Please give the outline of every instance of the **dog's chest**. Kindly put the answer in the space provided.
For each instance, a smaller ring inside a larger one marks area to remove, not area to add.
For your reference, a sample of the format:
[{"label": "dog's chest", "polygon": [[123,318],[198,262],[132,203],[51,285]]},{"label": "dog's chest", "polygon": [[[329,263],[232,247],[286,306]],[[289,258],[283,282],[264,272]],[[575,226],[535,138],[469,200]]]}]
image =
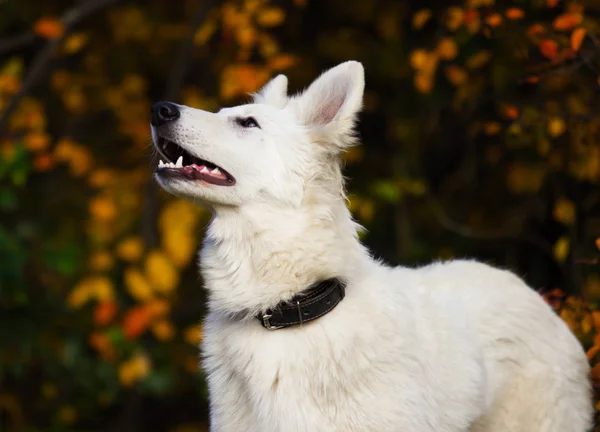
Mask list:
[{"label": "dog's chest", "polygon": [[[414,385],[407,378],[382,374],[382,363],[392,362],[376,350],[377,341],[366,337],[341,338],[334,340],[321,331],[310,332],[305,329],[301,331],[289,330],[271,332],[259,326],[251,329],[241,327],[220,329],[208,335],[203,348],[211,360],[209,367],[218,375],[227,377],[228,388],[219,388],[218,391],[235,393],[236,407],[231,407],[232,411],[241,410],[251,413],[252,420],[248,423],[262,431],[328,431],[347,430],[377,431],[395,430],[390,422],[404,407],[397,403],[399,386],[406,389]],[[413,392],[418,393],[419,389],[416,385]]]}]

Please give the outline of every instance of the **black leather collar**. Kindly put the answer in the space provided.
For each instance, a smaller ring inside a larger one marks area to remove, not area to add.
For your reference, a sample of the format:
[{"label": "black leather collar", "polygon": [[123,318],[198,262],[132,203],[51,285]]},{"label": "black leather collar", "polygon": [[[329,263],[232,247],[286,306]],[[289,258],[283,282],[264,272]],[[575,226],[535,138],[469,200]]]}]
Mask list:
[{"label": "black leather collar", "polygon": [[299,325],[315,320],[333,310],[337,305],[345,296],[345,284],[337,278],[318,282],[290,300],[289,301],[280,303],[275,307],[256,317],[267,330],[274,330]]}]

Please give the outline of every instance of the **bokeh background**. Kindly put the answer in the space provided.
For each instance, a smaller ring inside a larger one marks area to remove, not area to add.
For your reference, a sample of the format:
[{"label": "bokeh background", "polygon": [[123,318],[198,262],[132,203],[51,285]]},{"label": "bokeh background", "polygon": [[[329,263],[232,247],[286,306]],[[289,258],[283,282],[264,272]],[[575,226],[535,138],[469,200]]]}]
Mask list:
[{"label": "bokeh background", "polygon": [[516,271],[547,299],[582,341],[592,365],[595,384],[600,384],[600,265],[600,69],[599,52],[600,1],[537,0],[507,1],[481,0],[432,1],[422,0],[154,0],[0,0],[0,431],[207,431],[207,393],[197,359],[205,297],[194,254],[210,216],[205,210],[164,194],[152,179],[149,110],[154,101],[169,100],[208,110],[249,101],[248,95],[278,73],[288,74],[291,91],[301,90],[324,69],[351,58],[364,62],[367,86],[359,130],[363,145],[345,154],[349,184],[349,204],[356,218],[369,230],[362,238],[375,254],[393,264],[418,265],[431,260],[470,256]]}]

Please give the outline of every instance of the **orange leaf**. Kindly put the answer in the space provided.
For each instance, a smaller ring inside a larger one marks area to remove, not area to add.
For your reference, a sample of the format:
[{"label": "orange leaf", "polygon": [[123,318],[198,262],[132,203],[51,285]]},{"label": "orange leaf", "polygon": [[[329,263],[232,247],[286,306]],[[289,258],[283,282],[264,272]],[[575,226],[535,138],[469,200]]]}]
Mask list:
[{"label": "orange leaf", "polygon": [[546,3],[547,7],[552,8],[556,7],[558,5],[559,1],[560,0],[546,0]]},{"label": "orange leaf", "polygon": [[493,28],[494,28],[498,26],[502,23],[503,18],[502,17],[499,13],[493,13],[493,14],[487,17],[486,17],[485,21],[487,25]]},{"label": "orange leaf", "polygon": [[554,20],[553,24],[553,28],[558,31],[567,31],[572,29],[578,25],[582,22],[582,15],[574,13],[567,13],[560,15]]},{"label": "orange leaf", "polygon": [[43,172],[49,171],[53,167],[55,163],[54,159],[51,154],[43,153],[39,155],[34,159],[34,167],[36,171]]},{"label": "orange leaf", "polygon": [[112,320],[116,312],[117,308],[115,303],[111,301],[106,301],[98,304],[94,311],[94,321],[97,325],[101,326],[109,324]]},{"label": "orange leaf", "polygon": [[538,76],[530,76],[525,78],[524,77],[524,81],[528,83],[534,84],[539,82],[539,80],[540,80]]},{"label": "orange leaf", "polygon": [[60,20],[55,18],[46,17],[38,20],[34,25],[34,32],[39,35],[47,39],[57,39],[63,36],[65,30],[64,26]]},{"label": "orange leaf", "polygon": [[589,360],[593,359],[598,352],[600,351],[600,347],[598,346],[594,346],[588,350],[586,354],[588,359]]},{"label": "orange leaf", "polygon": [[479,18],[479,13],[477,10],[473,9],[466,11],[464,15],[464,22],[467,23],[473,22]]},{"label": "orange leaf", "polygon": [[527,34],[530,36],[532,36],[544,32],[544,27],[540,24],[534,24],[527,30]]},{"label": "orange leaf", "polygon": [[540,41],[539,46],[540,52],[547,58],[552,60],[556,58],[558,53],[558,45],[556,41],[549,39],[544,39]]},{"label": "orange leaf", "polygon": [[523,10],[522,10],[518,8],[511,8],[507,9],[505,14],[508,19],[513,20],[518,20],[523,18],[525,14],[524,14]]},{"label": "orange leaf", "polygon": [[519,111],[517,107],[511,106],[507,106],[505,109],[504,113],[507,118],[511,120],[515,120],[517,119],[519,115]]},{"label": "orange leaf", "polygon": [[600,237],[598,237],[595,241],[596,246],[600,251]]},{"label": "orange leaf", "polygon": [[575,52],[577,52],[580,48],[586,35],[586,31],[584,28],[580,27],[573,31],[571,35],[570,40],[571,49]]},{"label": "orange leaf", "polygon": [[150,326],[153,315],[148,307],[142,306],[138,306],[129,310],[123,321],[123,330],[126,337],[131,340],[135,339],[145,332],[148,328]]}]

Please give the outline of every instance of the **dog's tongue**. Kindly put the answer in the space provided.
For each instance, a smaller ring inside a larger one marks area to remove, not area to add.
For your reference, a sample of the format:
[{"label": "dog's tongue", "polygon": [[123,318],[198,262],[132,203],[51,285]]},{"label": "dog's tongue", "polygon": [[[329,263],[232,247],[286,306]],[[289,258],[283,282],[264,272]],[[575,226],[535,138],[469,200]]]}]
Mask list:
[{"label": "dog's tongue", "polygon": [[226,175],[219,171],[218,169],[212,170],[203,165],[199,166],[195,164],[191,164],[179,169],[187,179],[198,179],[206,178],[206,176],[212,177],[216,179],[225,180],[227,179]]}]

